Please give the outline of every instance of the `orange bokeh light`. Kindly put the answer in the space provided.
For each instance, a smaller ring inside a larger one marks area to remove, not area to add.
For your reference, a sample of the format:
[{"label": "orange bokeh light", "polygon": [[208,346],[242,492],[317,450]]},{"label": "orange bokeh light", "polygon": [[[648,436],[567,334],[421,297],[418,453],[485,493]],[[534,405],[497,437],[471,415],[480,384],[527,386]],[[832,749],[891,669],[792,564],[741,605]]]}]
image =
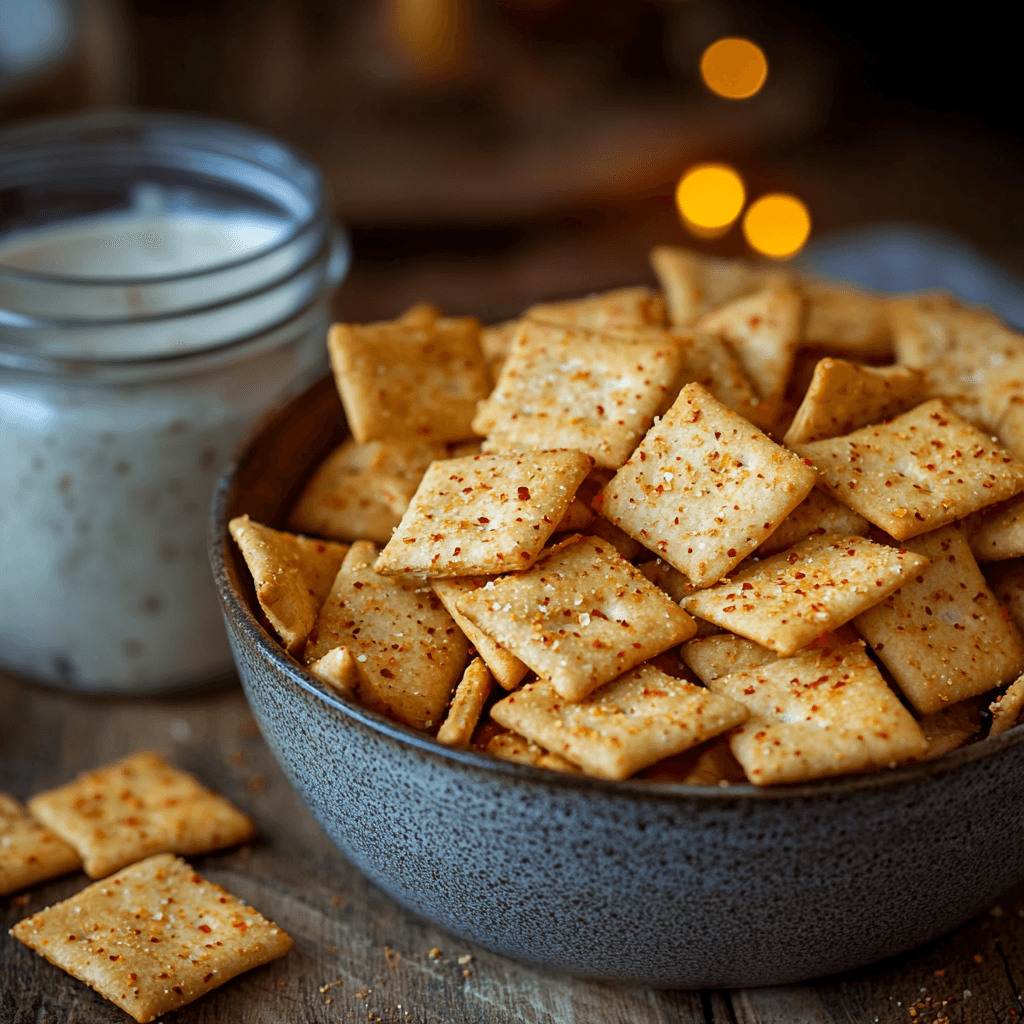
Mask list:
[{"label": "orange bokeh light", "polygon": [[676,199],[679,212],[686,226],[695,234],[705,237],[723,234],[741,213],[746,197],[743,182],[739,174],[726,164],[700,164],[689,169],[680,180],[676,192]]},{"label": "orange bokeh light", "polygon": [[743,220],[743,230],[748,243],[761,254],[778,259],[789,258],[801,250],[810,235],[811,221],[806,205],[795,196],[781,193],[763,195],[749,206]]},{"label": "orange bokeh light", "polygon": [[731,99],[744,99],[755,95],[763,86],[767,78],[768,66],[764,52],[753,42],[740,38],[722,38],[707,48],[702,57],[700,67],[702,78],[709,89],[719,95]]}]

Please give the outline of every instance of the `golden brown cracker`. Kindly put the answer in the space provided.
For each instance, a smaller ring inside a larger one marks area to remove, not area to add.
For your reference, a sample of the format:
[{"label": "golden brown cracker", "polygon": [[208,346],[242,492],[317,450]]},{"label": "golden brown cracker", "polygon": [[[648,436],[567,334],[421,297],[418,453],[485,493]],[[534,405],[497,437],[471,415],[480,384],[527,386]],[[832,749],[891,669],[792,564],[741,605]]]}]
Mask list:
[{"label": "golden brown cracker", "polygon": [[1024,556],[1024,496],[1018,495],[1006,501],[989,506],[965,518],[961,523],[975,558],[980,562],[998,561]]},{"label": "golden brown cracker", "polygon": [[714,679],[738,671],[754,668],[778,660],[778,654],[748,639],[729,633],[721,633],[691,640],[680,648],[682,659],[706,686]]},{"label": "golden brown cracker", "polygon": [[883,298],[876,295],[829,282],[804,279],[799,283],[800,290],[808,300],[808,305],[803,334],[804,344],[826,347],[833,352],[859,359],[890,359],[893,354],[892,335]]},{"label": "golden brown cracker", "polygon": [[79,869],[82,863],[75,850],[41,825],[13,798],[0,791],[0,896],[31,886],[39,882]]},{"label": "golden brown cracker", "polygon": [[600,332],[621,330],[637,326],[664,326],[667,318],[664,301],[659,293],[647,287],[626,287],[567,301],[538,304],[529,308],[524,315],[532,319],[564,326],[585,328]]},{"label": "golden brown cracker", "polygon": [[355,700],[358,686],[358,674],[355,659],[345,646],[339,646],[329,651],[322,657],[308,665],[309,671],[335,691],[348,698]]},{"label": "golden brown cracker", "polygon": [[981,728],[980,714],[977,702],[972,700],[966,700],[922,717],[917,721],[928,744],[924,753],[913,759],[917,761],[933,760],[964,745],[978,734]]},{"label": "golden brown cracker", "polygon": [[446,716],[437,734],[438,741],[447,746],[468,747],[480,718],[483,707],[492,689],[494,680],[482,658],[477,657],[468,665],[462,678],[457,687]]},{"label": "golden brown cracker", "polygon": [[871,526],[865,518],[834,499],[820,488],[815,487],[759,546],[756,552],[759,558],[784,550],[809,537],[827,534],[858,535],[863,536],[868,534]]},{"label": "golden brown cracker", "polygon": [[992,716],[992,724],[990,730],[990,735],[997,735],[1008,730],[1018,724],[1024,716],[1024,676],[1020,676],[1001,694],[988,706]]}]

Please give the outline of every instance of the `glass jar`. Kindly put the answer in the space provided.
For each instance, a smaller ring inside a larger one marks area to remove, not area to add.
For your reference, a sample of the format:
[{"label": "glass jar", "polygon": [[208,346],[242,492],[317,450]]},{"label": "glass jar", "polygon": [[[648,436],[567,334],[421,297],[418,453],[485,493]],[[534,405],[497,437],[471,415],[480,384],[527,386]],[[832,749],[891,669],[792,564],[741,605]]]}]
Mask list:
[{"label": "glass jar", "polygon": [[216,480],[253,423],[324,372],[330,295],[348,267],[348,246],[332,225],[316,168],[285,146],[253,130],[205,119],[150,113],[110,113],[44,121],[0,131],[0,665],[43,683],[81,691],[155,692],[190,687],[230,674],[232,662],[204,549],[208,506]]}]

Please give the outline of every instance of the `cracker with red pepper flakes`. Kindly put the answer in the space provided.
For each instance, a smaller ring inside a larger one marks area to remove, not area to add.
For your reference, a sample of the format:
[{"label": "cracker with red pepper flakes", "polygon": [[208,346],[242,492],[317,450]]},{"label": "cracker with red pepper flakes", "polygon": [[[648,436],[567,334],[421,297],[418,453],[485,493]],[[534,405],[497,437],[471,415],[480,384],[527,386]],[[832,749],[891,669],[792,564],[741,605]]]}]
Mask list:
[{"label": "cracker with red pepper flakes", "polygon": [[10,931],[14,937],[121,1008],[141,1024],[187,1004],[238,975],[284,955],[293,945],[292,939],[276,925],[219,886],[202,878],[184,861],[170,854],[161,854],[131,865],[118,873],[93,884],[68,899],[18,922]]},{"label": "cracker with red pepper flakes", "polygon": [[799,292],[790,288],[769,288],[725,304],[705,315],[696,324],[697,330],[719,335],[729,342],[760,398],[771,404],[778,402],[783,396],[792,371],[797,351],[800,345],[805,311],[805,300]]},{"label": "cracker with red pepper flakes", "polygon": [[458,599],[457,609],[537,673],[566,700],[578,700],[643,661],[690,638],[697,628],[692,618],[617,553],[611,544],[594,538],[576,536],[552,548],[531,570],[502,577]]},{"label": "cracker with red pepper flakes", "polygon": [[884,299],[877,295],[854,289],[849,286],[802,278],[798,288],[808,301],[802,341],[804,345],[819,346],[851,358],[876,359],[891,359],[893,354],[893,342]]},{"label": "cracker with red pepper flakes", "polygon": [[830,534],[855,535],[866,536],[871,528],[866,519],[837,501],[816,486],[757,548],[758,558],[784,550],[809,537]]},{"label": "cracker with red pepper flakes", "polygon": [[594,463],[592,459],[581,452],[564,450],[527,452],[501,455],[480,455],[434,462],[428,469],[400,523],[374,566],[383,575],[411,574],[438,578],[497,573],[530,568],[569,508],[576,491]]},{"label": "cracker with red pepper flakes", "polygon": [[860,643],[829,650],[813,649],[763,666],[712,679],[709,689],[745,704],[751,716],[732,736],[729,745],[751,783],[762,785],[796,782],[896,765],[924,753],[928,746],[920,727],[888,686]]},{"label": "cracker with red pepper flakes", "polygon": [[696,593],[683,601],[686,610],[787,657],[888,597],[929,563],[927,557],[873,542],[858,536],[827,535],[802,541],[789,550],[759,561],[755,560],[712,587]]},{"label": "cracker with red pepper flakes", "polygon": [[1015,679],[1024,669],[1024,638],[1014,624],[1003,617],[997,599],[985,582],[962,531],[952,524],[904,543],[907,550],[928,558],[931,564],[911,575],[896,592],[858,616],[853,623],[880,658],[917,711],[926,715]]},{"label": "cracker with red pepper flakes", "polygon": [[436,318],[430,323],[420,318],[373,324],[333,324],[328,335],[328,352],[346,417],[357,442],[388,438],[401,440],[454,441],[470,439],[475,435],[471,425],[478,401],[486,397],[492,384],[480,344],[480,322],[472,318]]},{"label": "cracker with red pepper flakes", "polygon": [[146,751],[83,774],[67,785],[35,795],[28,803],[30,812],[52,832],[73,847],[82,858],[84,869],[91,878],[98,878],[153,853],[169,852],[190,855],[242,843],[255,835],[254,823],[226,799],[205,788],[194,776],[169,764],[158,754]]},{"label": "cracker with red pepper flakes", "polygon": [[578,767],[565,759],[546,751],[537,744],[512,731],[506,731],[493,736],[488,742],[485,748],[486,752],[503,760],[559,771],[568,774],[582,774]]},{"label": "cracker with red pepper flakes", "polygon": [[536,320],[563,326],[580,327],[601,332],[627,330],[639,326],[662,326],[666,324],[666,312],[663,297],[651,288],[641,286],[616,289],[578,299],[533,305],[523,316]]},{"label": "cracker with red pepper flakes", "polygon": [[706,637],[693,639],[682,646],[680,652],[685,663],[706,686],[713,679],[738,671],[753,668],[778,660],[778,654],[746,638],[730,633],[719,633]]},{"label": "cracker with red pepper flakes", "polygon": [[73,848],[49,832],[37,821],[13,798],[0,791],[0,896],[4,895],[80,868],[81,860]]},{"label": "cracker with red pepper flakes", "polygon": [[1019,723],[1024,715],[1024,674],[1015,680],[997,699],[988,706],[993,718],[990,730],[990,735],[996,735],[1012,728]]},{"label": "cracker with red pepper flakes", "polygon": [[902,366],[876,367],[864,366],[842,359],[826,357],[817,361],[812,379],[794,418],[784,437],[784,443],[789,447],[850,433],[859,428],[883,421],[913,408],[926,397],[924,377],[921,371]]},{"label": "cracker with red pepper flakes", "polygon": [[569,703],[549,684],[541,682],[530,683],[493,706],[490,714],[496,721],[581,767],[585,774],[606,779],[624,779],[668,756],[673,756],[731,728],[745,720],[749,713],[743,705],[715,694],[705,688],[668,675],[648,665],[642,665],[605,684],[578,703]]},{"label": "cracker with red pepper flakes", "polygon": [[258,601],[289,652],[295,653],[301,650],[348,549],[348,545],[313,539],[273,529],[251,520],[247,514],[229,521],[229,529],[241,552],[254,581]]},{"label": "cracker with red pepper flakes", "polygon": [[847,435],[796,446],[796,451],[812,462],[821,473],[821,483],[831,495],[900,541],[931,531],[989,505],[1009,498],[1024,489],[1024,464],[1016,462],[1007,450],[951,411],[941,399],[932,399],[886,423],[861,429]]},{"label": "cracker with red pepper flakes", "polygon": [[1006,501],[989,506],[965,518],[961,523],[975,558],[980,562],[999,561],[1024,556],[1024,495],[1018,495]]},{"label": "cracker with red pepper flakes", "polygon": [[595,500],[595,507],[605,517],[686,575],[699,588],[718,581],[758,546],[811,493],[818,475],[795,454],[775,443],[745,419],[730,410],[700,384],[687,384],[662,420],[653,426],[625,465]]},{"label": "cracker with red pepper flakes", "polygon": [[413,728],[427,729],[440,722],[468,659],[468,641],[426,582],[415,576],[394,578],[378,575],[373,568],[378,549],[368,540],[354,543],[335,579],[305,653],[307,665],[318,661],[338,646],[345,646],[355,661],[360,702]]},{"label": "cracker with red pepper flakes", "polygon": [[965,700],[918,719],[918,723],[926,739],[928,745],[926,751],[913,759],[917,761],[933,760],[964,745],[981,731],[980,708],[975,700]]},{"label": "cracker with red pepper flakes", "polygon": [[558,326],[525,319],[521,323],[492,395],[481,403],[473,427],[486,438],[484,451],[565,448],[589,453],[600,467],[619,468],[657,415],[670,403],[680,364],[680,344],[671,340],[627,342],[580,328]]},{"label": "cracker with red pepper flakes", "polygon": [[447,746],[468,747],[480,718],[483,707],[493,687],[494,679],[483,660],[477,656],[467,667],[456,689],[444,721],[437,734],[438,741]]}]

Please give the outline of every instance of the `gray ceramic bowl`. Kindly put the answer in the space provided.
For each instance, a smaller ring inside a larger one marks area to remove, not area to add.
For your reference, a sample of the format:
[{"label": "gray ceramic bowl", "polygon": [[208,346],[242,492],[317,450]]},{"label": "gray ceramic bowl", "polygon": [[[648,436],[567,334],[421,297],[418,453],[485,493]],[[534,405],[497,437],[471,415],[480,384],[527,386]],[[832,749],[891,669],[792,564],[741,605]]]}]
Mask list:
[{"label": "gray ceramic bowl", "polygon": [[404,906],[467,939],[518,960],[610,980],[686,988],[758,986],[798,981],[863,965],[917,946],[978,914],[1024,875],[1024,726],[922,766],[773,790],[738,785],[726,790],[667,783],[604,782],[503,762],[482,754],[453,750],[334,695],[280,648],[258,623],[251,584],[226,531],[228,519],[243,512],[272,525],[278,523],[310,470],[347,432],[332,383],[326,379],[266,424],[216,495],[211,531],[211,557],[239,674],[264,736],[302,799],[346,857]]}]

